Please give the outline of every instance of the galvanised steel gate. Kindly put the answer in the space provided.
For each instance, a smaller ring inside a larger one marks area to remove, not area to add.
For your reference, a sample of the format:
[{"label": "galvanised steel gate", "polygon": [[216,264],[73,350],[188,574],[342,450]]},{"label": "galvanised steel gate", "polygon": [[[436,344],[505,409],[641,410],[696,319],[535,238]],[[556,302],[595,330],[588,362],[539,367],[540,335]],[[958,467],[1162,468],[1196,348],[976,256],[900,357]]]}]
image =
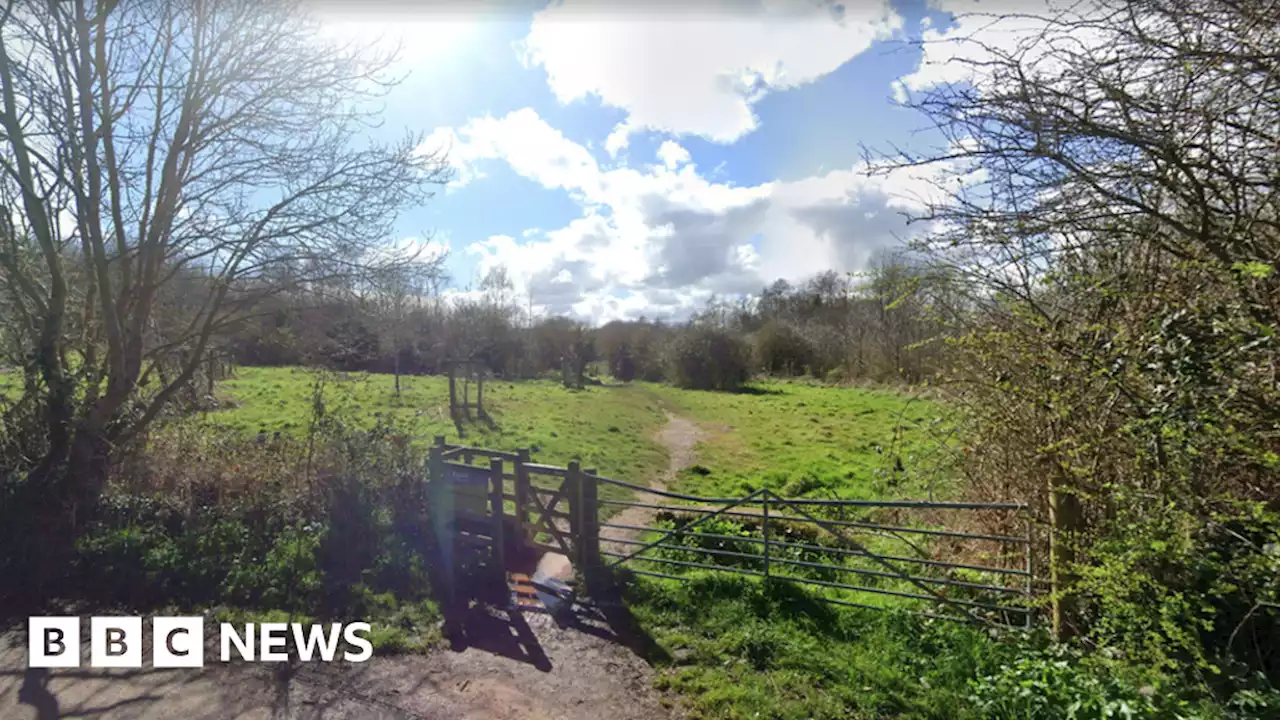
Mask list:
[{"label": "galvanised steel gate", "polygon": [[439,541],[453,552],[460,544],[486,548],[496,574],[508,568],[504,546],[565,554],[588,583],[630,573],[680,581],[702,571],[733,573],[806,587],[814,598],[835,605],[880,609],[895,608],[931,617],[1009,627],[1029,627],[1033,621],[1032,523],[1021,503],[850,500],[782,497],[765,488],[737,498],[702,497],[632,484],[601,476],[574,463],[561,467],[531,463],[529,451],[505,452],[445,444],[439,436],[431,454],[432,499]]}]

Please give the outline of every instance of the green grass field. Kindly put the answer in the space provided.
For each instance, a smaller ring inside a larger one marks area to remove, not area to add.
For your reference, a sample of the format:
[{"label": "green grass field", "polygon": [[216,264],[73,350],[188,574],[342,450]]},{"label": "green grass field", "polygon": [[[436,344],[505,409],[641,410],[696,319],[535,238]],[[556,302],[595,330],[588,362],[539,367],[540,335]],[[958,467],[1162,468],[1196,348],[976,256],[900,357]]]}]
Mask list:
[{"label": "green grass field", "polygon": [[859,499],[914,496],[923,491],[937,466],[939,440],[945,438],[948,429],[943,408],[935,403],[894,392],[781,381],[756,383],[745,393],[695,392],[657,385],[651,388],[677,411],[696,420],[709,435],[698,447],[698,466],[682,473],[678,487],[685,491],[737,497],[763,487],[788,497],[811,495]]},{"label": "green grass field", "polygon": [[[660,398],[640,387],[589,387],[581,391],[568,390],[551,381],[486,382],[485,407],[497,426],[492,428],[478,421],[464,424],[462,437],[448,414],[448,380],[443,377],[401,377],[402,396],[396,399],[392,376],[360,373],[327,376],[322,396],[327,413],[356,425],[371,426],[383,418],[402,425],[416,441],[429,442],[434,435],[445,435],[449,442],[500,450],[531,449],[536,462],[563,465],[573,459],[622,480],[644,484],[667,464],[667,453],[651,436],[665,421]],[[240,368],[236,377],[221,384],[219,392],[233,407],[206,413],[205,421],[253,434],[261,431],[305,435],[313,416],[312,399],[318,374],[301,368]]]},{"label": "green grass field", "polygon": [[[920,496],[938,476],[938,448],[948,432],[943,408],[933,402],[890,391],[832,387],[799,382],[761,382],[742,393],[687,391],[648,382],[570,390],[551,380],[505,382],[494,380],[486,384],[485,404],[497,427],[475,422],[463,425],[464,437],[449,418],[447,379],[436,376],[403,377],[401,397],[395,396],[392,376],[366,373],[320,373],[304,368],[244,367],[217,389],[226,407],[201,415],[205,422],[242,431],[306,435],[313,416],[313,396],[318,378],[324,378],[322,398],[327,414],[364,427],[386,419],[400,425],[420,443],[442,434],[452,441],[499,450],[531,448],[536,461],[562,465],[573,459],[610,477],[645,485],[666,467],[667,453],[654,436],[665,421],[664,408],[695,420],[706,434],[697,447],[698,465],[681,473],[676,489],[701,495],[736,496],[765,486],[785,496],[809,495],[860,498]],[[19,392],[17,375],[0,373],[0,398]]]},{"label": "green grass field", "polygon": [[993,671],[1009,657],[1013,648],[970,626],[891,613],[851,610],[820,603],[794,585],[705,572],[683,583],[648,581],[631,586],[628,599],[642,625],[651,632],[668,657],[660,659],[659,687],[681,694],[690,719],[868,720],[886,718],[953,719],[983,717],[968,702],[970,680]]},{"label": "green grass field", "polygon": [[[861,498],[921,496],[933,466],[929,453],[947,433],[942,406],[897,392],[823,386],[801,382],[762,382],[741,393],[694,392],[648,383],[569,390],[552,381],[493,382],[486,387],[486,404],[498,428],[469,425],[463,443],[496,449],[535,448],[537,460],[560,465],[574,458],[608,476],[647,485],[666,465],[668,455],[655,436],[665,422],[664,409],[695,421],[705,434],[696,449],[697,465],[679,474],[677,490],[705,496],[741,496],[764,486],[786,496]],[[821,595],[851,599],[844,591],[693,570],[684,582],[638,578],[629,600],[640,622],[673,657],[661,662],[660,684],[683,696],[692,717],[952,717],[969,676],[993,664],[979,635],[950,623],[920,623],[900,617],[840,608],[815,601]],[[447,415],[447,380],[433,377],[404,378],[401,400],[395,400],[390,376],[352,374],[325,386],[326,407],[352,422],[370,425],[389,414],[425,441],[437,433],[457,441],[458,433]],[[306,433],[315,374],[300,368],[242,368],[237,379],[222,384],[222,394],[236,406],[208,414],[205,421],[246,431]],[[895,597],[860,593],[856,601],[889,607],[903,604]],[[802,559],[855,566],[855,560],[805,555]],[[647,562],[641,568],[685,574],[683,569]],[[747,533],[733,524],[720,523],[712,532]],[[665,554],[683,560],[707,560],[676,551]],[[944,661],[934,662],[939,646],[945,646]],[[899,659],[885,663],[885,652]]]}]

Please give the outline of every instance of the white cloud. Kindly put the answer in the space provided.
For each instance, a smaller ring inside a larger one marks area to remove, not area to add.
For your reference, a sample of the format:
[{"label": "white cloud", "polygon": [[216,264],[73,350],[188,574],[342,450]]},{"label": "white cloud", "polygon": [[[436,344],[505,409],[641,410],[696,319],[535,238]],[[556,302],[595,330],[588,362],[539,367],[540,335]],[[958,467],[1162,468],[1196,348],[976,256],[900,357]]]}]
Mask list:
[{"label": "white cloud", "polygon": [[[499,263],[509,268],[519,297],[531,295],[537,312],[572,313],[600,322],[616,317],[683,316],[709,295],[750,293],[779,277],[797,281],[827,269],[860,270],[874,251],[894,244],[909,231],[900,211],[920,209],[942,171],[941,167],[904,169],[873,176],[852,167],[794,181],[736,187],[704,178],[679,145],[670,142],[658,149],[662,162],[640,170],[628,167],[602,169],[585,150],[549,126],[530,110],[519,110],[499,119],[479,118],[460,129],[439,131],[460,139],[453,156],[464,175],[472,172],[468,163],[501,159],[526,177],[547,187],[565,189],[581,203],[584,214],[565,226],[522,241],[499,235],[471,244],[466,251],[477,256],[480,276]],[[540,140],[537,149],[526,146],[530,137]]]},{"label": "white cloud", "polygon": [[674,141],[668,140],[662,143],[657,152],[658,157],[668,169],[674,169],[680,165],[689,162],[691,158],[690,153],[683,147]]},{"label": "white cloud", "polygon": [[633,129],[628,124],[624,122],[615,127],[615,128],[606,139],[605,146],[606,150],[611,157],[616,157],[619,152],[626,149],[629,145],[629,136]]},{"label": "white cloud", "polygon": [[[1077,18],[1093,8],[1079,3],[1043,0],[933,0],[932,5],[955,16],[951,26],[937,28],[922,22],[922,59],[917,69],[896,81],[893,87],[895,98],[900,102],[906,101],[908,93],[946,84],[972,81],[983,72],[983,61],[990,59],[993,51],[1001,53],[1018,53],[1027,63],[1038,63],[1041,71],[1053,72],[1044,55],[1058,43],[1066,40],[1067,35],[1057,32],[1045,33],[1054,18]],[[1103,36],[1100,32],[1077,29],[1070,34],[1073,52],[1103,44]]]},{"label": "white cloud", "polygon": [[524,45],[526,63],[545,68],[551,89],[563,104],[595,95],[603,104],[627,110],[628,116],[606,143],[611,153],[626,147],[626,134],[643,129],[699,135],[718,142],[732,142],[758,126],[751,106],[768,92],[801,86],[832,72],[879,39],[887,38],[901,26],[901,19],[886,0],[835,5],[764,2],[760,12],[706,12],[704,6],[683,11],[668,5],[650,12],[606,10],[579,2],[560,3],[537,13]]},{"label": "white cloud", "polygon": [[447,149],[450,162],[457,172],[454,182],[455,186],[460,186],[485,176],[476,166],[481,161],[503,159],[517,172],[550,188],[577,189],[599,173],[596,162],[588,150],[564,137],[562,133],[546,123],[532,109],[524,108],[497,119],[489,116],[473,119],[462,129],[438,128],[421,145],[424,150]]}]

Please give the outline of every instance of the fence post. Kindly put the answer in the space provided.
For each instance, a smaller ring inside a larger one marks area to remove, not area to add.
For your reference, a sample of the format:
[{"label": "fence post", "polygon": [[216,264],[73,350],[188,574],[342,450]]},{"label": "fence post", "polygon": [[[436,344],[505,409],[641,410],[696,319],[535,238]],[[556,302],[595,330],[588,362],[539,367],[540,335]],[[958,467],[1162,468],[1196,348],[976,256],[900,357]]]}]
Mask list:
[{"label": "fence post", "polygon": [[580,479],[582,506],[582,538],[584,575],[588,580],[588,586],[594,586],[593,580],[597,575],[601,565],[599,553],[598,481],[595,479],[599,471],[595,468],[588,468]]},{"label": "fence post", "polygon": [[[1083,516],[1079,497],[1065,483],[1059,486],[1052,477],[1049,481],[1049,512],[1050,524],[1049,547],[1049,562],[1052,604],[1052,631],[1056,639],[1063,641],[1075,635],[1075,623],[1076,609],[1074,564],[1076,560],[1075,547],[1079,532],[1083,526]],[[1059,469],[1058,474],[1065,476]]]},{"label": "fence post", "polygon": [[505,584],[506,580],[504,536],[504,505],[503,492],[504,488],[503,473],[503,460],[493,457],[490,461],[490,507],[492,528],[493,556],[496,568],[495,573],[500,581]]},{"label": "fence post", "polygon": [[[444,477],[443,436],[436,436],[437,443],[429,450],[428,475],[428,501],[431,521],[438,557],[437,565],[443,585],[446,622],[453,617],[453,610],[456,604],[453,559],[453,534],[452,521],[453,509],[452,505],[453,495]],[[452,629],[447,627],[446,634]]]},{"label": "fence post", "polygon": [[1034,598],[1033,551],[1033,520],[1029,507],[1026,512],[1026,540],[1025,563],[1026,579],[1025,590],[1027,606],[1027,611],[1025,615],[1025,626],[1027,630],[1031,629],[1033,622],[1033,616],[1032,607]]},{"label": "fence post", "polygon": [[451,418],[454,417],[457,411],[456,373],[454,364],[450,364],[449,369],[449,390],[450,410]]},{"label": "fence post", "polygon": [[530,487],[529,473],[525,466],[530,460],[530,451],[526,448],[520,448],[517,453],[517,459],[513,462],[514,485],[516,500],[516,515],[519,532],[523,544],[527,537],[527,527],[529,523]]},{"label": "fence post", "polygon": [[582,536],[583,514],[582,479],[579,461],[570,461],[567,466],[566,477],[566,494],[569,501],[569,509],[570,535],[573,541],[575,557],[571,559],[575,567],[582,571],[584,560]]},{"label": "fence post", "polygon": [[770,555],[769,532],[769,493],[767,490],[762,496],[762,526],[763,548],[764,574],[767,580],[770,575]]}]

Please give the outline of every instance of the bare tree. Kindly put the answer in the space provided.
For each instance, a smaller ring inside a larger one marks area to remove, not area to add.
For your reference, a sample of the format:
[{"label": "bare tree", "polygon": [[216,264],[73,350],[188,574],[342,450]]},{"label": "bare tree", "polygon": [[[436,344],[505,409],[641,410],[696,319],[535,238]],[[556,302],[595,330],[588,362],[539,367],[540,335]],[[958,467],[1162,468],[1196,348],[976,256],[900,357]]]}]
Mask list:
[{"label": "bare tree", "polygon": [[519,311],[515,306],[514,284],[505,265],[499,264],[490,269],[481,280],[479,287],[483,291],[485,302],[493,307],[502,309],[513,316]]},{"label": "bare tree", "polygon": [[401,394],[401,361],[413,335],[410,312],[416,307],[420,308],[423,298],[442,283],[446,275],[444,267],[447,256],[444,251],[423,257],[420,252],[410,262],[394,263],[381,270],[375,279],[374,297],[379,316],[378,321],[383,343],[389,347],[392,357],[395,393],[398,400]]},{"label": "bare tree", "polygon": [[[219,331],[253,311],[263,299],[291,288],[335,287],[334,279],[358,277],[366,268],[372,251],[388,236],[398,209],[424,200],[448,172],[441,155],[420,153],[412,136],[388,146],[360,135],[376,119],[366,101],[386,89],[387,57],[353,45],[326,41],[298,3],[245,0],[175,0],[171,2],[52,0],[45,4],[9,2],[0,12],[0,203],[0,291],[6,302],[8,334],[24,343],[23,369],[32,382],[47,438],[28,476],[33,488],[66,490],[46,496],[72,505],[94,502],[106,477],[113,449],[137,436],[190,380]],[[182,283],[181,312],[160,317],[158,307]],[[143,392],[139,382],[167,364],[173,371]]]},{"label": "bare tree", "polygon": [[[1201,521],[1220,498],[1274,501],[1276,475],[1272,466],[1280,408],[1275,331],[1280,317],[1280,67],[1280,3],[1230,0],[1104,0],[1066,5],[1059,14],[1019,24],[1043,29],[1015,43],[990,44],[971,37],[961,59],[973,71],[971,82],[941,85],[910,102],[933,120],[947,145],[924,155],[901,154],[892,167],[927,164],[948,169],[937,185],[938,199],[920,219],[936,223],[926,245],[967,292],[966,302],[983,326],[968,336],[963,398],[986,429],[990,481],[1034,500],[1053,528],[1049,567],[1056,589],[1071,587],[1073,567],[1088,561],[1088,537],[1118,537],[1176,507]],[[1078,619],[1067,595],[1055,593],[1055,629],[1068,634]]]}]

